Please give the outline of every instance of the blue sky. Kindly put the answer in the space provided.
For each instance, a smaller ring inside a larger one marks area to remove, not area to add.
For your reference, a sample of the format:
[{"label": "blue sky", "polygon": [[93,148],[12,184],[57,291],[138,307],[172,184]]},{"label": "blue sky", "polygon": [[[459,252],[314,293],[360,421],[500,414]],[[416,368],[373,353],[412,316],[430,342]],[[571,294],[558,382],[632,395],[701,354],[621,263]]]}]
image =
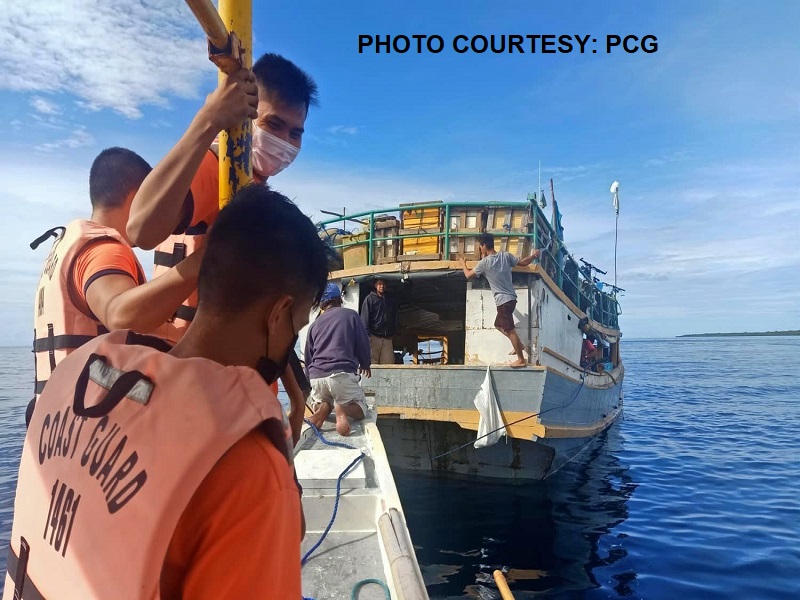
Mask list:
[{"label": "blue sky", "polygon": [[[543,183],[553,176],[569,250],[612,271],[614,216],[608,189],[614,179],[621,181],[618,280],[624,289],[622,326],[626,337],[660,337],[695,332],[800,328],[800,141],[800,4],[796,2],[536,2],[270,3],[254,1],[255,56],[270,50],[282,53],[313,75],[319,84],[321,105],[309,115],[303,149],[294,165],[271,181],[316,220],[320,209],[364,209],[427,200],[522,200],[537,187],[537,163],[541,159]],[[32,252],[27,244],[47,228],[89,214],[88,169],[97,152],[115,144],[134,149],[154,164],[178,138],[217,80],[200,30],[181,1],[106,2],[39,0],[7,6],[0,27],[0,45],[11,58],[0,81],[1,132],[0,197],[5,213],[0,222],[0,309],[5,317],[0,344],[30,344],[32,302],[45,248]],[[597,54],[456,54],[449,44],[458,35],[565,34],[595,36]],[[446,49],[438,54],[358,54],[358,35],[440,34]],[[608,34],[656,35],[659,46],[656,53],[606,53],[603,42]]]}]

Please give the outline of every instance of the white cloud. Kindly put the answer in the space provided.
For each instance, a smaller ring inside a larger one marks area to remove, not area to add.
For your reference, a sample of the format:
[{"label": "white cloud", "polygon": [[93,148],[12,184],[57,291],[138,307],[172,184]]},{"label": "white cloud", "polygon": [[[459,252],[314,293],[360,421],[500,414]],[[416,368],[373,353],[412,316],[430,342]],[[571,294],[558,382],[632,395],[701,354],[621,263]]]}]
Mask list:
[{"label": "white cloud", "polygon": [[453,200],[458,189],[451,185],[421,180],[406,179],[389,170],[366,169],[352,170],[332,170],[328,167],[301,163],[270,180],[270,185],[294,200],[304,212],[316,220],[329,217],[320,213],[320,209],[338,211],[345,206],[350,213],[418,201]]},{"label": "white cloud", "polygon": [[184,3],[174,0],[168,2],[113,0],[94,2],[86,0],[37,0],[36,2],[12,3],[4,7],[4,18],[0,23],[0,44],[8,56],[25,57],[6,63],[0,87],[17,92],[67,92],[77,97],[80,106],[90,110],[111,109],[130,118],[141,117],[141,105],[166,105],[168,97],[194,98],[204,74],[212,74],[215,68],[209,63],[202,30]]},{"label": "white cloud", "polygon": [[[606,168],[600,163],[585,165],[578,165],[562,167],[556,166],[555,167],[545,166],[543,173],[547,173],[548,178],[552,176],[559,182],[564,183],[596,173],[600,170]],[[542,187],[547,188],[544,182]]]},{"label": "white cloud", "polygon": [[656,158],[652,158],[645,161],[645,166],[650,167],[660,167],[671,163],[684,161],[692,159],[692,154],[684,149],[667,154],[665,154]]},{"label": "white cloud", "polygon": [[39,152],[49,153],[62,148],[74,149],[92,145],[95,141],[92,135],[87,132],[85,127],[79,126],[73,130],[69,137],[59,139],[51,142],[46,142],[38,145],[34,148]]},{"label": "white cloud", "polygon": [[30,105],[38,112],[47,115],[55,115],[60,113],[61,111],[57,104],[40,96],[36,96],[30,99]]},{"label": "white cloud", "polygon": [[350,126],[336,125],[334,126],[328,127],[327,132],[331,134],[343,134],[352,136],[356,135],[359,131],[360,127],[356,126]]}]

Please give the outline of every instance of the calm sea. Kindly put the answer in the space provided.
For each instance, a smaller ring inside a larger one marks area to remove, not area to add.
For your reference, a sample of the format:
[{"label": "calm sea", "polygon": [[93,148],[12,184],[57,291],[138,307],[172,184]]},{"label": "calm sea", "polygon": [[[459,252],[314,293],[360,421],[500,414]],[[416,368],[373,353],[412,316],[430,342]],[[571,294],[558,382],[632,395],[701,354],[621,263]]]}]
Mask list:
[{"label": "calm sea", "polygon": [[[547,481],[521,484],[474,482],[464,478],[427,476],[409,472],[395,473],[417,553],[432,598],[499,598],[490,575],[495,568],[506,569],[516,600],[530,598],[775,599],[800,597],[800,378],[800,338],[671,339],[626,342],[622,347],[626,368],[624,417],[575,461]],[[25,349],[0,349],[0,543],[6,547],[11,523],[15,482],[23,431],[23,410],[30,396],[31,356]],[[0,573],[5,569],[5,552],[0,552]]]}]

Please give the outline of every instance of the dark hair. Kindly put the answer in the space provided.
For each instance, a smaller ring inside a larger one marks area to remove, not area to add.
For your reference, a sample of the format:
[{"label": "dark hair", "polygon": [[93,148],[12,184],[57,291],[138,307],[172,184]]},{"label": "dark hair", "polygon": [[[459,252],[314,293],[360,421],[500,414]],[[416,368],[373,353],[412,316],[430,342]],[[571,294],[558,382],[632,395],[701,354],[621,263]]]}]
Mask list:
[{"label": "dark hair", "polygon": [[310,106],[318,105],[317,85],[309,75],[290,61],[275,53],[263,54],[252,67],[258,86],[264,89],[269,94],[273,94],[281,101],[292,106],[303,105],[308,110]]},{"label": "dark hair", "polygon": [[319,237],[315,225],[288,198],[264,185],[250,184],[241,189],[220,213],[210,231],[198,281],[198,305],[220,313],[237,312],[266,297],[287,294],[295,296],[313,296],[313,304],[317,305],[327,284],[329,252],[328,247]]},{"label": "dark hair", "polygon": [[320,309],[325,310],[333,306],[338,306],[336,307],[342,306],[342,300],[341,296],[338,296],[326,301],[320,302]]},{"label": "dark hair", "polygon": [[479,235],[476,238],[479,245],[485,245],[489,249],[494,249],[494,236],[490,233],[483,233]]},{"label": "dark hair", "polygon": [[136,153],[130,150],[119,147],[113,147],[104,150],[96,157],[90,169],[89,182],[89,193],[93,208],[117,208],[123,205],[127,197],[138,189],[152,169],[149,163]]}]

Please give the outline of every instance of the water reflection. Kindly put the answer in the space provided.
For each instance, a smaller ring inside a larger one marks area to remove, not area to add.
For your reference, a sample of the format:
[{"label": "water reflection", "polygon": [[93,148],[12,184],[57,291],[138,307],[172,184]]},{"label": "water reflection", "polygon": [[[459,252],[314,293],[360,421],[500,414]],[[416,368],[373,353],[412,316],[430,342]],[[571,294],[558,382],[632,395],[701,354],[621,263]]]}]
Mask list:
[{"label": "water reflection", "polygon": [[[396,470],[395,475],[419,560],[431,598],[499,598],[492,576],[493,569],[504,569],[515,598],[550,597],[568,598],[592,596],[594,590],[604,596],[635,596],[630,583],[636,579],[636,572],[624,569],[627,555],[624,534],[615,534],[614,529],[628,518],[627,503],[637,486],[629,475],[629,468],[619,460],[623,444],[618,424],[597,439],[581,456],[545,482],[512,483],[484,480],[479,483],[464,477]],[[611,565],[613,575],[605,575],[604,569]]]}]

